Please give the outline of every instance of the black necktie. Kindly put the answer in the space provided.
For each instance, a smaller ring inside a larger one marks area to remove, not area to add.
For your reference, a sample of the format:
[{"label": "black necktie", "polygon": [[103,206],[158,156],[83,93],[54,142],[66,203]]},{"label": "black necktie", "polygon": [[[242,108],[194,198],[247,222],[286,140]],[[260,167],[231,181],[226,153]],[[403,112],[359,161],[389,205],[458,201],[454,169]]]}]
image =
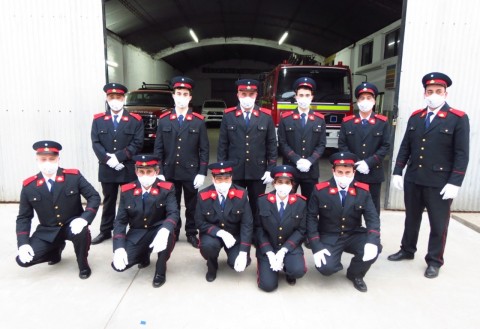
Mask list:
[{"label": "black necktie", "polygon": [[284,202],[282,202],[284,201],[280,202],[280,206],[279,213],[280,218],[282,219],[284,214],[285,209],[284,206]]},{"label": "black necktie", "polygon": [[183,115],[179,115],[178,118],[178,122],[180,127],[181,127],[183,123],[184,117]]},{"label": "black necktie", "polygon": [[425,128],[428,129],[431,123],[431,116],[435,113],[433,112],[428,112],[428,113],[425,120]]},{"label": "black necktie", "polygon": [[301,125],[303,129],[306,125],[306,115],[307,114],[303,113],[301,115]]},{"label": "black necktie", "polygon": [[114,129],[117,129],[119,123],[118,120],[118,115],[114,115],[114,122],[113,120]]},{"label": "black necktie", "polygon": [[249,111],[245,111],[246,116],[245,117],[245,121],[247,128],[249,125],[250,119],[249,117],[250,113]]},{"label": "black necktie", "polygon": [[48,181],[50,184],[50,193],[53,194],[54,190],[54,181],[52,179],[48,179]]},{"label": "black necktie", "polygon": [[342,189],[342,190],[339,191],[341,196],[341,200],[342,206],[343,207],[345,203],[346,193],[347,193],[346,191]]},{"label": "black necktie", "polygon": [[222,211],[224,210],[225,206],[225,197],[222,195],[220,195],[220,204]]}]

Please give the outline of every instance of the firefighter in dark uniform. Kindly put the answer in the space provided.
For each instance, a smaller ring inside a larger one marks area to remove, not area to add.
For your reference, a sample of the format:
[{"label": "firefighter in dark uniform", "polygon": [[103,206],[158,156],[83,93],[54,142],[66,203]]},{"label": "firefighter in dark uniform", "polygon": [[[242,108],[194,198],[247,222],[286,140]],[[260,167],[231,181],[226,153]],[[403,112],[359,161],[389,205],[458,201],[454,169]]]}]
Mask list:
[{"label": "firefighter in dark uniform", "polygon": [[[86,279],[92,274],[87,260],[91,237],[88,225],[90,225],[94,219],[100,203],[100,196],[90,183],[83,177],[77,169],[64,169],[59,167],[59,151],[63,148],[59,143],[52,141],[39,141],[32,145],[37,155],[37,162],[40,172],[24,181],[20,199],[19,212],[16,222],[16,227],[18,250],[17,263],[24,268],[44,262],[53,265],[61,261],[61,256],[66,240],[72,241],[77,259],[77,263],[80,271],[79,275],[81,279]],[[40,223],[30,238],[32,220],[35,211]],[[82,195],[87,202],[85,210],[82,205]]]},{"label": "firefighter in dark uniform", "polygon": [[313,99],[313,95],[316,89],[316,82],[312,79],[307,77],[303,77],[296,80],[293,85],[296,94],[296,98],[298,106],[296,110],[284,112],[278,128],[278,138],[280,151],[283,157],[283,163],[297,168],[295,179],[301,189],[301,193],[304,197],[309,198],[315,185],[318,181],[320,175],[319,170],[319,160],[323,154],[326,146],[326,127],[324,116],[320,113],[310,109],[310,104]]},{"label": "firefighter in dark uniform", "polygon": [[271,172],[274,190],[258,199],[258,212],[255,218],[256,252],[258,270],[257,271],[259,288],[267,292],[275,290],[278,286],[278,271],[285,270],[287,284],[294,285],[297,278],[303,277],[306,272],[306,267],[303,250],[301,245],[306,232],[306,197],[292,193],[294,189],[296,168],[286,165],[282,165],[274,168]]},{"label": "firefighter in dark uniform", "polygon": [[344,152],[350,152],[356,154],[359,160],[356,165],[356,171],[355,178],[357,181],[369,184],[371,196],[378,213],[380,216],[380,206],[381,184],[385,180],[383,164],[384,157],[388,154],[390,146],[390,127],[387,117],[373,112],[373,108],[375,104],[375,99],[378,93],[376,86],[367,82],[365,82],[356,87],[355,92],[359,114],[350,116],[344,118],[341,127],[338,141],[339,151]]},{"label": "firefighter in dark uniform", "polygon": [[[137,264],[140,269],[150,265],[150,252],[158,254],[155,274],[152,284],[156,289],[166,282],[166,264],[175,245],[174,231],[179,222],[179,212],[175,196],[175,188],[173,183],[162,181],[157,178],[159,171],[159,163],[158,158],[152,155],[137,155],[133,157],[138,179],[121,187],[121,195],[119,209],[114,224],[113,248],[114,252],[112,266],[114,270],[121,272]],[[127,225],[129,229],[127,234]]]},{"label": "firefighter in dark uniform", "polygon": [[226,252],[228,265],[237,272],[242,272],[250,263],[250,251],[253,228],[253,219],[247,196],[246,190],[232,183],[232,174],[234,163],[230,161],[209,164],[212,174],[213,184],[199,192],[199,196],[196,208],[195,221],[200,233],[200,253],[207,261],[207,269],[206,280],[210,282],[215,281],[218,267],[218,257],[222,247]]},{"label": "firefighter in dark uniform", "polygon": [[234,161],[233,183],[247,189],[249,201],[253,214],[255,214],[258,195],[265,193],[266,185],[272,182],[270,171],[276,165],[277,155],[277,146],[275,129],[270,110],[258,107],[255,103],[259,81],[249,79],[243,79],[236,82],[238,93],[239,104],[235,107],[225,110],[220,129],[217,156],[218,161]]},{"label": "firefighter in dark uniform", "polygon": [[[368,189],[368,185],[354,180],[355,171],[354,165],[357,160],[356,155],[348,152],[338,152],[329,157],[333,167],[333,177],[329,180],[317,184],[308,204],[307,217],[307,230],[312,249],[315,266],[320,273],[327,276],[342,270],[341,257],[343,252],[354,254],[347,272],[347,278],[352,281],[355,288],[362,292],[367,292],[367,287],[363,279],[370,267],[376,260],[382,248],[380,241],[380,220]],[[365,222],[366,227],[362,227],[362,216]]]},{"label": "firefighter in dark uniform", "polygon": [[91,132],[92,147],[99,162],[99,171],[98,178],[102,185],[103,199],[103,208],[100,229],[100,233],[92,240],[92,244],[98,244],[107,239],[111,239],[111,233],[115,216],[115,210],[119,186],[132,181],[136,179],[134,164],[132,157],[140,152],[143,146],[144,132],[144,128],[143,121],[140,115],[131,113],[123,108],[127,88],[121,84],[115,83],[110,83],[105,85],[103,89],[106,94],[107,101],[109,109],[107,112],[96,114],[93,121]]},{"label": "firefighter in dark uniform", "polygon": [[[408,120],[407,129],[401,144],[394,168],[392,183],[398,190],[404,190],[404,198],[406,214],[405,225],[400,251],[387,258],[392,261],[414,258],[423,211],[427,209],[430,225],[430,233],[428,247],[428,252],[425,259],[428,266],[424,274],[428,278],[434,278],[438,276],[440,267],[445,263],[443,257],[450,216],[450,208],[453,200],[457,195],[464,178],[469,159],[469,118],[464,112],[452,108],[446,103],[447,89],[452,83],[451,79],[446,75],[438,72],[433,72],[424,76],[422,81],[425,91],[426,108],[415,111]],[[404,181],[402,177],[402,171],[407,166]]]},{"label": "firefighter in dark uniform", "polygon": [[[187,240],[193,247],[198,248],[197,230],[195,226],[195,208],[197,200],[197,191],[203,184],[206,176],[209,157],[209,144],[207,131],[203,116],[191,111],[188,106],[192,97],[191,93],[194,86],[194,81],[186,77],[174,77],[171,82],[173,88],[175,104],[175,109],[164,113],[159,119],[154,150],[154,154],[160,158],[160,179],[173,182],[175,187],[177,202],[179,210],[183,189],[185,204],[185,228]],[[175,229],[176,240],[178,240],[182,223],[181,218]]]}]

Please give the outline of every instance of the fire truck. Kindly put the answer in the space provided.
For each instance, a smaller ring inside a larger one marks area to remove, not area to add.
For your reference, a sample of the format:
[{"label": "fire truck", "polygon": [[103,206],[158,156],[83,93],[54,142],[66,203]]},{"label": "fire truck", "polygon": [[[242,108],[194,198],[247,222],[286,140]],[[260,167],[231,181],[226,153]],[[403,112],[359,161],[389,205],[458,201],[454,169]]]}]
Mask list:
[{"label": "fire truck", "polygon": [[294,65],[285,63],[279,65],[272,71],[265,75],[262,88],[262,94],[260,98],[260,106],[272,110],[272,117],[277,128],[283,111],[290,111],[296,109],[295,96],[293,89],[293,84],[295,80],[301,77],[309,77],[315,80],[317,86],[311,106],[312,110],[321,112],[325,117],[327,141],[326,146],[330,148],[338,148],[338,137],[341,123],[344,117],[353,114],[351,70],[340,62],[336,65],[329,66],[315,65]]}]

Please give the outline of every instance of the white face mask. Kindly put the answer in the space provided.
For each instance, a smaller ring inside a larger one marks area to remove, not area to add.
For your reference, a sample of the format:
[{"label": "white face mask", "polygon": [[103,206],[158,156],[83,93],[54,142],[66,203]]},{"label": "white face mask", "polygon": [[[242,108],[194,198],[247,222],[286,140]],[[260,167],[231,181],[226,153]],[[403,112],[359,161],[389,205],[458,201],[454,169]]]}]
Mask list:
[{"label": "white face mask", "polygon": [[118,112],[119,111],[123,108],[124,104],[124,102],[120,100],[116,99],[111,99],[113,100],[109,100],[108,103],[109,107],[114,111]]},{"label": "white face mask", "polygon": [[334,175],[334,178],[338,186],[339,186],[343,189],[347,188],[350,185],[354,178],[353,174],[352,177],[340,176],[338,176]]},{"label": "white face mask", "polygon": [[297,103],[299,108],[304,109],[309,109],[309,107],[311,103],[311,99],[306,97],[301,97],[303,98],[297,98]]},{"label": "white face mask", "polygon": [[292,189],[292,185],[282,184],[275,184],[274,187],[278,196],[283,198],[289,195]]},{"label": "white face mask", "polygon": [[176,95],[173,96],[175,103],[176,107],[183,109],[188,108],[189,103],[190,101],[190,97],[188,97],[182,96]]},{"label": "white face mask", "polygon": [[242,108],[246,109],[250,109],[254,107],[255,103],[255,98],[249,97],[242,97],[244,98],[239,98],[239,101]]},{"label": "white face mask", "polygon": [[56,174],[56,173],[58,169],[58,162],[53,163],[51,162],[46,161],[44,162],[39,162],[38,165],[39,168],[42,173],[46,175],[51,175]]},{"label": "white face mask", "polygon": [[441,96],[435,93],[425,98],[426,103],[429,108],[435,109],[441,106],[445,101],[445,96]]},{"label": "white face mask", "polygon": [[363,112],[367,112],[371,111],[373,107],[376,104],[372,101],[368,100],[364,100],[360,102],[357,102],[357,105],[360,111]]},{"label": "white face mask", "polygon": [[215,188],[217,192],[225,197],[226,197],[231,186],[231,183],[227,183],[223,182],[225,183],[214,183]]},{"label": "white face mask", "polygon": [[140,183],[144,188],[148,188],[149,187],[154,183],[157,177],[154,175],[155,176],[151,176],[143,175],[145,176],[138,177],[138,179]]}]

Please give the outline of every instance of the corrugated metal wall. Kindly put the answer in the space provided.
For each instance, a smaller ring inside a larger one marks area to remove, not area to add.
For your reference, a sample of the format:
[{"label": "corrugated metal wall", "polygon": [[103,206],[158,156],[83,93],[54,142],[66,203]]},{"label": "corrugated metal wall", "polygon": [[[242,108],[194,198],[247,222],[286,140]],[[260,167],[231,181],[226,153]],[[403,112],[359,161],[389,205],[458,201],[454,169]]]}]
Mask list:
[{"label": "corrugated metal wall", "polygon": [[[405,21],[405,32],[403,42],[403,55],[399,94],[399,118],[395,137],[394,154],[395,159],[406,128],[406,124],[411,113],[415,110],[425,106],[423,99],[423,87],[420,82],[424,74],[433,71],[439,71],[447,74],[453,79],[453,84],[448,90],[447,102],[453,107],[465,111],[469,115],[471,128],[470,161],[466,176],[458,197],[453,201],[452,210],[459,211],[480,211],[480,204],[478,200],[480,196],[480,176],[479,172],[480,140],[479,132],[480,116],[478,109],[478,92],[480,85],[478,78],[480,70],[480,61],[478,55],[480,51],[478,40],[480,33],[480,3],[475,0],[465,0],[458,2],[447,0],[408,0]],[[404,209],[403,194],[390,187],[389,209]]]},{"label": "corrugated metal wall", "polygon": [[1,1],[0,9],[0,44],[2,45],[0,67],[0,155],[0,201],[18,201],[21,188],[22,180],[38,172],[36,165],[34,152],[31,147],[34,142],[41,139],[51,139],[62,142],[64,149],[61,153],[61,166],[68,168],[79,168],[89,181],[98,188],[97,177],[97,162],[91,147],[90,131],[93,114],[103,110],[104,95],[102,89],[105,82],[105,69],[102,6],[102,1],[98,0],[66,1],[62,0]]}]

